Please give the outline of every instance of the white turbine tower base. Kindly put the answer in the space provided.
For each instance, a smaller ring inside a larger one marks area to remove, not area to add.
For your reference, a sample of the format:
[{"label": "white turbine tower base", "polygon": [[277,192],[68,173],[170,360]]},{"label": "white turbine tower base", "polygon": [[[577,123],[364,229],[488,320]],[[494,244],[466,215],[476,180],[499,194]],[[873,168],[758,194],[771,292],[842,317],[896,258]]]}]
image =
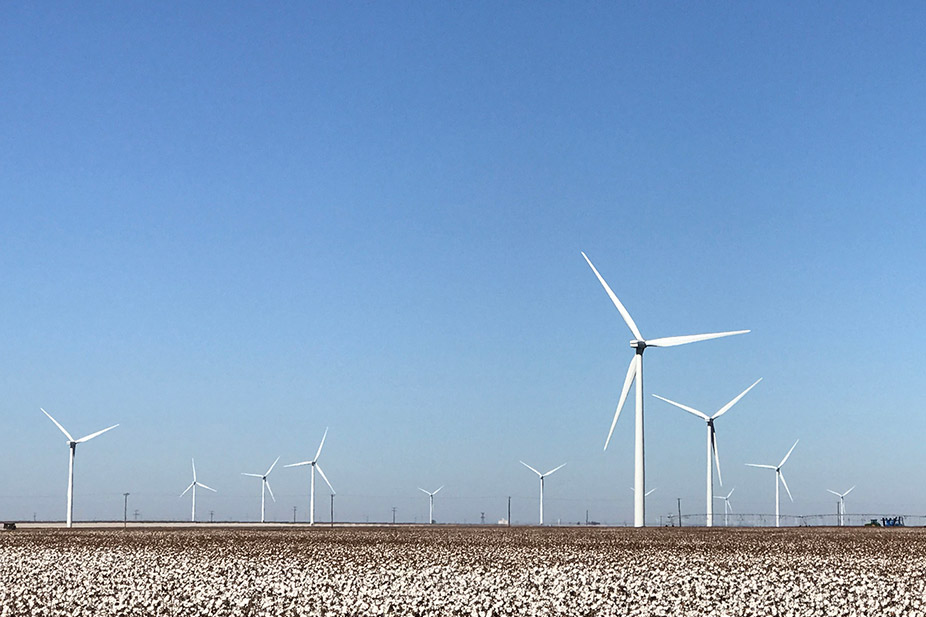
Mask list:
[{"label": "white turbine tower base", "polygon": [[86,436],[79,439],[74,439],[66,429],[46,411],[40,407],[40,409],[58,428],[66,437],[69,448],[69,466],[68,477],[67,500],[66,523],[67,528],[71,528],[73,524],[73,499],[74,477],[74,467],[76,452],[76,445],[80,443],[85,443],[102,434],[120,425],[118,424],[114,425]]},{"label": "white turbine tower base", "polygon": [[829,489],[825,489],[829,492],[839,497],[838,508],[838,522],[839,526],[844,526],[845,506],[844,500],[846,496],[854,490],[855,485],[848,490],[844,493],[839,493]]},{"label": "white turbine tower base", "polygon": [[714,421],[728,411],[763,379],[760,378],[745,390],[721,408],[711,416],[691,407],[686,406],[655,394],[653,396],[694,415],[706,421],[707,427],[707,456],[706,479],[706,526],[710,528],[713,524],[713,476],[712,457],[716,466],[719,482],[722,487],[722,480]]},{"label": "white turbine tower base", "polygon": [[295,467],[309,465],[311,466],[310,493],[310,525],[314,525],[315,521],[315,475],[316,469],[330,489],[332,495],[334,495],[335,491],[318,463],[321,452],[327,436],[328,428],[326,428],[315,456],[312,460],[286,465],[284,467]]},{"label": "white turbine tower base", "polygon": [[767,468],[775,471],[775,513],[776,527],[780,527],[780,496],[779,481],[785,488],[790,500],[793,502],[793,498],[783,475],[781,468],[788,459],[799,441],[797,439],[789,451],[777,466],[761,464],[745,464],[748,466],[759,468]]},{"label": "white turbine tower base", "polygon": [[545,473],[541,474],[540,472],[523,461],[519,462],[539,476],[540,483],[540,495],[539,518],[539,524],[543,526],[543,502],[544,478],[551,475],[566,465],[565,463]]},{"label": "white turbine tower base", "polygon": [[434,524],[433,511],[433,498],[444,487],[443,485],[431,493],[424,489],[419,487],[419,490],[423,492],[429,496],[429,513],[428,524]]},{"label": "white turbine tower base", "polygon": [[255,474],[242,472],[242,475],[261,478],[262,482],[261,487],[261,523],[265,523],[265,493],[269,491],[270,495],[275,504],[275,498],[269,483],[268,477],[281,457],[277,457],[277,458],[270,467],[265,474]]},{"label": "white turbine tower base", "polygon": [[195,460],[191,459],[193,478],[191,483],[179,496],[181,499],[186,493],[192,489],[192,499],[191,518],[191,522],[195,523],[196,519],[195,515],[196,511],[196,488],[199,487],[206,489],[213,492],[217,492],[216,490],[202,483],[198,482],[195,466]]},{"label": "white turbine tower base", "polygon": [[750,332],[745,330],[714,333],[645,339],[628,312],[583,251],[582,254],[634,336],[629,345],[635,349],[635,354],[629,366],[614,417],[604,446],[606,450],[631,385],[635,382],[635,398],[634,499],[634,527],[645,527],[645,494],[643,387],[643,353],[647,347],[669,347]]}]

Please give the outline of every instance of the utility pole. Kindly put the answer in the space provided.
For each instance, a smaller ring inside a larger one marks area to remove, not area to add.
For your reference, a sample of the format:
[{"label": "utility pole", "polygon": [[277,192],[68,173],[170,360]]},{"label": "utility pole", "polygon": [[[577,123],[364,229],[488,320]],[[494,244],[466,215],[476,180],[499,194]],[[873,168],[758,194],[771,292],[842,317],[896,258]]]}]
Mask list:
[{"label": "utility pole", "polygon": [[681,498],[677,498],[678,509],[679,527],[682,527],[682,517],[680,505]]},{"label": "utility pole", "polygon": [[334,521],[334,517],[333,513],[334,509],[334,501],[335,495],[332,493],[330,496],[331,501],[330,508],[330,519],[331,525],[333,528]]},{"label": "utility pole", "polygon": [[297,506],[293,506],[293,522],[295,525],[296,521],[296,516]]},{"label": "utility pole", "polygon": [[485,525],[485,512],[481,512],[481,524]]},{"label": "utility pole", "polygon": [[124,530],[127,526],[127,499],[130,494],[131,493],[125,492],[127,493],[123,493],[124,499]]},{"label": "utility pole", "polygon": [[588,526],[589,522],[589,512],[590,511],[586,510],[585,515],[585,526]]},{"label": "utility pole", "polygon": [[133,514],[134,516],[136,523],[139,517],[140,513],[138,509],[135,509]]},{"label": "utility pole", "polygon": [[511,496],[508,496],[507,520],[507,526],[510,527],[511,525]]},{"label": "utility pole", "polygon": [[210,523],[213,523],[214,521],[214,511],[212,510],[210,510]]},{"label": "utility pole", "polygon": [[392,522],[394,526],[396,523],[396,507],[392,507]]}]

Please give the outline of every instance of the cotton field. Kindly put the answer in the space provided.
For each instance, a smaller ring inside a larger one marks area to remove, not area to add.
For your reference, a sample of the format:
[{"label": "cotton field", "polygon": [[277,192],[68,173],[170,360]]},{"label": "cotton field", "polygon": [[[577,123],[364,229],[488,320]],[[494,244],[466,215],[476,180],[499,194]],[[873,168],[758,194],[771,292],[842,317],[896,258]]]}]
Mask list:
[{"label": "cotton field", "polygon": [[237,529],[203,527],[192,529],[143,529],[19,530],[0,534],[0,615],[210,615],[672,615],[905,615],[926,615],[926,531],[911,529],[649,529],[430,527]]}]

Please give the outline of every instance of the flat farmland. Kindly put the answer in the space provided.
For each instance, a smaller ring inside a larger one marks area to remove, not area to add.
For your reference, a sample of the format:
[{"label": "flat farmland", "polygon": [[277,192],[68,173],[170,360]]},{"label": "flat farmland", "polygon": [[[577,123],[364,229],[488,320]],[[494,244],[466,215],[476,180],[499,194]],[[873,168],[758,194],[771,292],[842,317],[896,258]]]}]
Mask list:
[{"label": "flat farmland", "polygon": [[24,529],[0,534],[0,615],[216,615],[728,615],[926,615],[926,529],[669,529],[444,527],[203,528],[74,529]]}]

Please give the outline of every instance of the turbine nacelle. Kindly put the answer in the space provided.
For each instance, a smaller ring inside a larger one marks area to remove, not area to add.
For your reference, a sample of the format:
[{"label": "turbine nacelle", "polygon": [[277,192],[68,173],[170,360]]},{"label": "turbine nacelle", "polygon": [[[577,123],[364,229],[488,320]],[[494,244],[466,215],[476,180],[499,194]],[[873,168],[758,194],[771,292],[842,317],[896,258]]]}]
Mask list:
[{"label": "turbine nacelle", "polygon": [[637,350],[637,353],[642,353],[647,346],[646,340],[635,340],[630,340],[630,347],[631,347]]}]

